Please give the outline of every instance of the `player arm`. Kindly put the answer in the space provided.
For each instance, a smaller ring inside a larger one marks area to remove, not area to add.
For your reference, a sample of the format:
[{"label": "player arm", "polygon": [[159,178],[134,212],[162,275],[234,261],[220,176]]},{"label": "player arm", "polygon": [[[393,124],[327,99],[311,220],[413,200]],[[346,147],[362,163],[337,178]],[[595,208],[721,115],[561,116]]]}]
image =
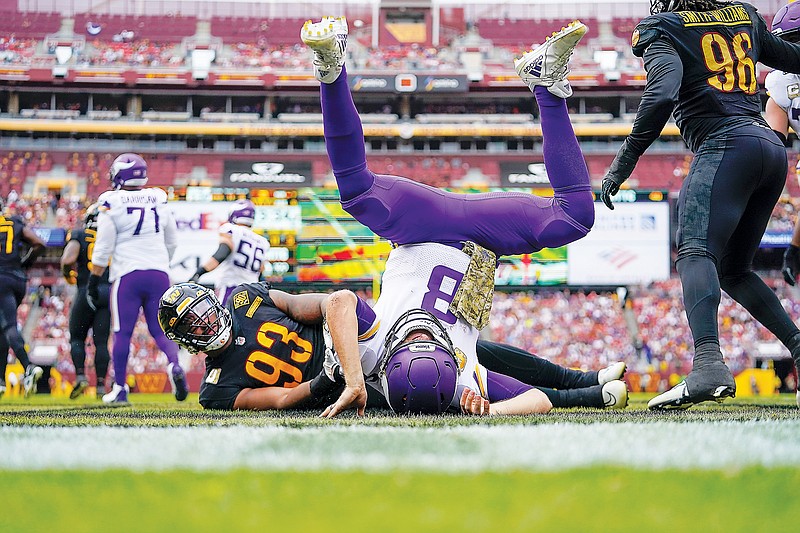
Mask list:
[{"label": "player arm", "polygon": [[36,259],[44,253],[46,246],[45,242],[32,230],[26,226],[22,229],[22,240],[31,246],[30,247],[24,257],[21,258],[21,266],[25,268],[29,267]]},{"label": "player arm", "polygon": [[800,44],[792,43],[772,34],[766,27],[762,21],[762,31],[763,39],[761,52],[759,56],[759,62],[777,70],[796,74],[800,74]]},{"label": "player arm", "polygon": [[91,275],[102,276],[108,265],[116,243],[116,226],[111,216],[106,213],[101,212],[98,218],[98,224],[95,243],[91,257],[92,265]]},{"label": "player arm", "polygon": [[311,398],[310,382],[305,382],[293,388],[274,387],[256,388],[249,388],[243,389],[237,396],[233,408],[237,410],[279,410],[292,408]]},{"label": "player arm", "polygon": [[219,244],[218,248],[212,256],[206,262],[199,266],[192,278],[192,281],[197,281],[202,275],[215,269],[231,254],[234,245],[232,236],[228,233],[220,233],[219,238]]},{"label": "player arm", "polygon": [[74,270],[80,251],[80,244],[75,240],[70,240],[65,247],[60,260],[61,271],[64,277],[69,281],[73,280],[72,271]]},{"label": "player arm", "polygon": [[769,98],[766,105],[765,114],[765,118],[772,129],[782,137],[781,139],[785,145],[788,134],[789,126],[787,113],[781,106],[777,104],[773,98]]},{"label": "player arm", "polygon": [[327,299],[325,305],[325,315],[335,349],[345,380],[345,388],[337,401],[323,412],[322,416],[330,418],[347,409],[355,408],[358,416],[363,416],[365,411],[367,395],[358,345],[358,332],[359,326],[356,311],[359,300],[353,292],[346,290],[342,290],[332,293]]},{"label": "player arm", "polygon": [[620,184],[629,177],[640,157],[646,150],[660,135],[676,105],[683,74],[683,67],[676,50],[669,40],[662,38],[654,41],[644,52],[644,63],[647,74],[646,86],[640,102],[631,132],[627,137],[611,165],[608,173],[614,176],[616,182]]},{"label": "player arm", "polygon": [[493,415],[501,416],[506,415],[518,415],[541,414],[549,412],[552,408],[552,404],[545,394],[536,388],[532,388],[508,399],[492,403],[470,389],[466,387],[462,393],[460,401],[462,413],[482,416]]}]

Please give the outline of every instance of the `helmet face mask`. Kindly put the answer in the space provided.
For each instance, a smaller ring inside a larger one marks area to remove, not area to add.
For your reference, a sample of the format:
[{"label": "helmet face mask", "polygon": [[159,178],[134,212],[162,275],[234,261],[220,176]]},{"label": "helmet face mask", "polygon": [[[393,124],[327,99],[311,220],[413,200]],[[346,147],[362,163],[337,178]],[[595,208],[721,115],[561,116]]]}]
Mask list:
[{"label": "helmet face mask", "polygon": [[228,218],[229,222],[250,227],[254,224],[255,214],[255,206],[251,200],[237,200],[234,205]]},{"label": "helmet face mask", "polygon": [[143,158],[137,154],[125,153],[116,157],[112,163],[109,172],[109,178],[115,190],[126,187],[142,188],[147,182],[147,165]]},{"label": "helmet face mask", "polygon": [[800,42],[800,2],[791,2],[779,9],[773,18],[771,26],[771,32],[775,35],[789,42]]},{"label": "helmet face mask", "polygon": [[[387,401],[394,412],[398,414],[438,414],[446,411],[455,396],[460,369],[455,356],[455,350],[447,332],[438,320],[432,315],[423,309],[413,309],[401,315],[389,331],[384,342],[384,355],[380,365],[379,375],[382,388]],[[424,332],[424,339],[416,338],[414,332]]]},{"label": "helmet face mask", "polygon": [[159,304],[158,320],[167,337],[192,352],[217,350],[225,346],[232,333],[232,319],[230,313],[219,301],[211,290],[194,283],[180,283],[168,289],[161,298]]}]

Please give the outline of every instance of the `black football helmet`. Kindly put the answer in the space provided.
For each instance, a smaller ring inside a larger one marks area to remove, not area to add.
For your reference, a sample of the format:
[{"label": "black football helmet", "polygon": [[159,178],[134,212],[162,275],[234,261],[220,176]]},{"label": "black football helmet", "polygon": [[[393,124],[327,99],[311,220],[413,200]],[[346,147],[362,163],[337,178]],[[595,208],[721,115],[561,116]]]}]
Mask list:
[{"label": "black football helmet", "polygon": [[85,228],[95,230],[97,229],[97,221],[99,214],[99,203],[94,203],[87,208],[84,216],[84,220]]},{"label": "black football helmet", "polygon": [[225,346],[232,334],[232,318],[230,312],[219,301],[213,291],[198,284],[189,282],[176,284],[168,289],[159,300],[158,320],[167,337],[192,352],[217,350]]}]

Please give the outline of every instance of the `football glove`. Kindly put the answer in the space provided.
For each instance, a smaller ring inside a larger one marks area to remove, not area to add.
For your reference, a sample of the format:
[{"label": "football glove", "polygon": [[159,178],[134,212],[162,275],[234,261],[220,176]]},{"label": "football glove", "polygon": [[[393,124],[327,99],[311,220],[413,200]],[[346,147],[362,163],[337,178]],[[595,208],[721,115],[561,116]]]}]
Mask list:
[{"label": "football glove", "polygon": [[99,286],[100,276],[92,274],[89,278],[87,285],[86,295],[86,299],[87,303],[92,310],[92,311],[96,311],[98,306],[99,298],[99,292],[98,288]]},{"label": "football glove", "polygon": [[794,286],[796,283],[796,279],[800,270],[800,247],[790,244],[786,250],[783,257],[782,273],[785,280],[788,284]]},{"label": "football glove", "polygon": [[602,182],[602,188],[600,197],[603,202],[609,209],[613,210],[614,208],[611,198],[619,192],[620,187],[630,176],[638,161],[638,157],[634,155],[627,149],[627,140],[619,150],[615,158],[612,162]]}]

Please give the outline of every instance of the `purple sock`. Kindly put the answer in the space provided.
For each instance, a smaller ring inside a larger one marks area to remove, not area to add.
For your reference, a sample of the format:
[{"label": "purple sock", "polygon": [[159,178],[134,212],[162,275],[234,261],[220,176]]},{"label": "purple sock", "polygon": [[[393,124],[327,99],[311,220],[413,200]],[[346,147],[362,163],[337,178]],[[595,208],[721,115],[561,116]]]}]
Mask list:
[{"label": "purple sock", "polygon": [[594,206],[588,169],[570,120],[565,99],[560,98],[552,94],[544,86],[535,86],[534,93],[539,107],[543,141],[543,157],[549,179],[556,196],[568,212],[573,219],[587,228],[592,227],[594,220]]},{"label": "purple sock", "polygon": [[363,130],[360,117],[354,104],[349,87],[346,69],[343,67],[341,75],[331,84],[322,83],[320,89],[325,142],[327,151],[342,200],[351,199],[368,190],[372,185],[374,177],[367,167]]}]

